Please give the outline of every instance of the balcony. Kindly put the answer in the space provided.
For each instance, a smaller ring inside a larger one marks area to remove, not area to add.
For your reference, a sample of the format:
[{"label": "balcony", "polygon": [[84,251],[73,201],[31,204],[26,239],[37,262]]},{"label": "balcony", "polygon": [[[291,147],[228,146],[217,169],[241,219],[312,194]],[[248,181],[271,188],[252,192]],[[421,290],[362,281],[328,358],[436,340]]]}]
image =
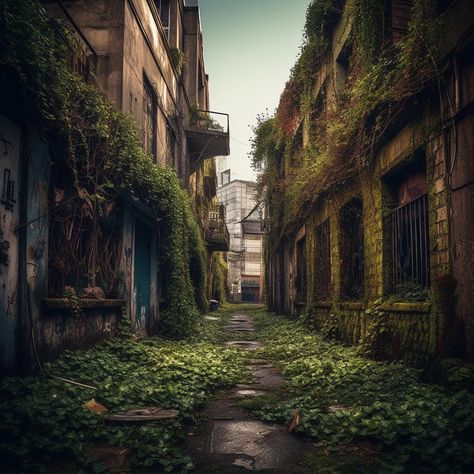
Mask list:
[{"label": "balcony", "polygon": [[224,113],[200,110],[192,110],[189,125],[186,129],[186,134],[190,157],[190,166],[191,172],[196,171],[201,165],[203,160],[219,156],[226,156],[230,154],[229,139],[229,115]]},{"label": "balcony", "polygon": [[225,221],[224,206],[219,204],[210,207],[204,229],[206,244],[211,251],[228,251],[230,239],[228,230]]}]

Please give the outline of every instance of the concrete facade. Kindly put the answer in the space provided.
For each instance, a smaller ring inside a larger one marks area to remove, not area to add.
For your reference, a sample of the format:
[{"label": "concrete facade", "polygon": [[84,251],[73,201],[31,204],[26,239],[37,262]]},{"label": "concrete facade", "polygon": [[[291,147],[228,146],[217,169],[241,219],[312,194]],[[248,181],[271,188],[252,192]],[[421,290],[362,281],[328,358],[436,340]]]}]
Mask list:
[{"label": "concrete facade", "polygon": [[[2,297],[0,308],[1,374],[30,371],[38,354],[41,360],[53,359],[65,349],[84,348],[116,333],[119,316],[125,311],[130,317],[132,328],[139,335],[155,333],[160,315],[160,278],[166,277],[158,274],[157,242],[159,237],[157,222],[145,207],[125,194],[114,204],[121,210],[119,271],[123,276],[123,283],[114,296],[96,300],[81,298],[74,304],[62,294],[52,294],[50,283],[52,272],[50,248],[53,218],[49,214],[50,198],[53,188],[49,147],[41,137],[40,128],[18,112],[23,99],[19,84],[9,70],[0,68],[2,83],[0,117],[0,136],[5,147],[5,157],[0,170],[9,185],[5,199],[2,194],[1,215],[2,270],[0,274]],[[49,17],[60,19],[85,51],[80,69],[75,57],[72,67],[88,81],[94,83],[119,110],[132,116],[141,136],[145,150],[149,142],[156,164],[174,166],[184,188],[189,192],[198,222],[205,238],[211,206],[216,203],[215,186],[204,186],[216,180],[213,156],[228,153],[228,130],[212,131],[192,119],[199,109],[205,118],[209,115],[208,78],[205,71],[199,9],[195,1],[190,7],[182,0],[170,0],[165,24],[159,1],[137,0],[89,1],[42,2]],[[204,153],[201,143],[215,133],[217,145]],[[145,283],[144,300],[139,299],[137,288],[139,278]],[[212,244],[208,244],[208,261],[215,250]]]}]

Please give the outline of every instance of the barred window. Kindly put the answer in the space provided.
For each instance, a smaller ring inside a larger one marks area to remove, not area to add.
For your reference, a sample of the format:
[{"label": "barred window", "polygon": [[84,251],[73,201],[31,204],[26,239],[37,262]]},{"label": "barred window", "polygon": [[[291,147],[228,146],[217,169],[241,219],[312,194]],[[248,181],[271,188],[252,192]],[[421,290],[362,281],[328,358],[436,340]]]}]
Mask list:
[{"label": "barred window", "polygon": [[340,272],[341,294],[342,298],[347,299],[357,299],[362,297],[364,292],[364,247],[363,224],[363,212],[362,201],[358,198],[354,198],[341,208],[340,215]]},{"label": "barred window", "polygon": [[423,296],[430,285],[429,264],[428,204],[426,174],[425,170],[411,171],[409,177],[399,181],[396,186],[396,206],[389,214],[390,236],[391,272],[392,291],[401,296],[410,297]]},{"label": "barred window", "polygon": [[302,300],[306,300],[306,241],[305,237],[303,237],[297,241],[296,246],[296,285],[297,299]]},{"label": "barred window", "polygon": [[317,300],[322,300],[327,299],[330,295],[331,278],[330,255],[330,222],[328,218],[316,228],[315,269],[315,296]]}]

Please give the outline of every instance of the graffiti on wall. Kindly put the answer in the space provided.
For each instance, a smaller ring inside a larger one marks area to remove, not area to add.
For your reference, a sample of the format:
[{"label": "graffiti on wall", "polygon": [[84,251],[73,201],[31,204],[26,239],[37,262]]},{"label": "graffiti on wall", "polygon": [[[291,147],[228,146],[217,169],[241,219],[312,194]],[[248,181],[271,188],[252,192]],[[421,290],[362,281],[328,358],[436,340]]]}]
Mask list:
[{"label": "graffiti on wall", "polygon": [[1,366],[7,370],[14,366],[15,350],[15,338],[17,315],[18,244],[18,236],[16,232],[19,221],[18,190],[20,153],[20,128],[0,115],[0,360]]}]

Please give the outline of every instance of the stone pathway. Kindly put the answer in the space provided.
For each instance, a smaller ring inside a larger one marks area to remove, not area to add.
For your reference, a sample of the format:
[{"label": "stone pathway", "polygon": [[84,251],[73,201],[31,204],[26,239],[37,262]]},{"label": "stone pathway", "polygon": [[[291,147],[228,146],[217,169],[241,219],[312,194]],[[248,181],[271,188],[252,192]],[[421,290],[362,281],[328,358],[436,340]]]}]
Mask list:
[{"label": "stone pathway", "polygon": [[[293,473],[307,473],[303,465],[305,456],[312,448],[312,444],[288,432],[286,427],[278,424],[261,422],[253,419],[237,402],[245,398],[260,396],[279,389],[283,383],[283,378],[275,368],[264,359],[249,359],[248,367],[256,380],[252,383],[239,385],[221,396],[212,400],[200,414],[205,420],[197,429],[193,436],[189,438],[188,448],[196,466],[196,473],[235,473],[253,471],[284,474]],[[243,314],[234,314],[225,329],[234,335],[255,333],[251,318]],[[261,346],[257,340],[232,340],[224,344],[228,346],[236,346],[248,351],[253,351]]]}]

